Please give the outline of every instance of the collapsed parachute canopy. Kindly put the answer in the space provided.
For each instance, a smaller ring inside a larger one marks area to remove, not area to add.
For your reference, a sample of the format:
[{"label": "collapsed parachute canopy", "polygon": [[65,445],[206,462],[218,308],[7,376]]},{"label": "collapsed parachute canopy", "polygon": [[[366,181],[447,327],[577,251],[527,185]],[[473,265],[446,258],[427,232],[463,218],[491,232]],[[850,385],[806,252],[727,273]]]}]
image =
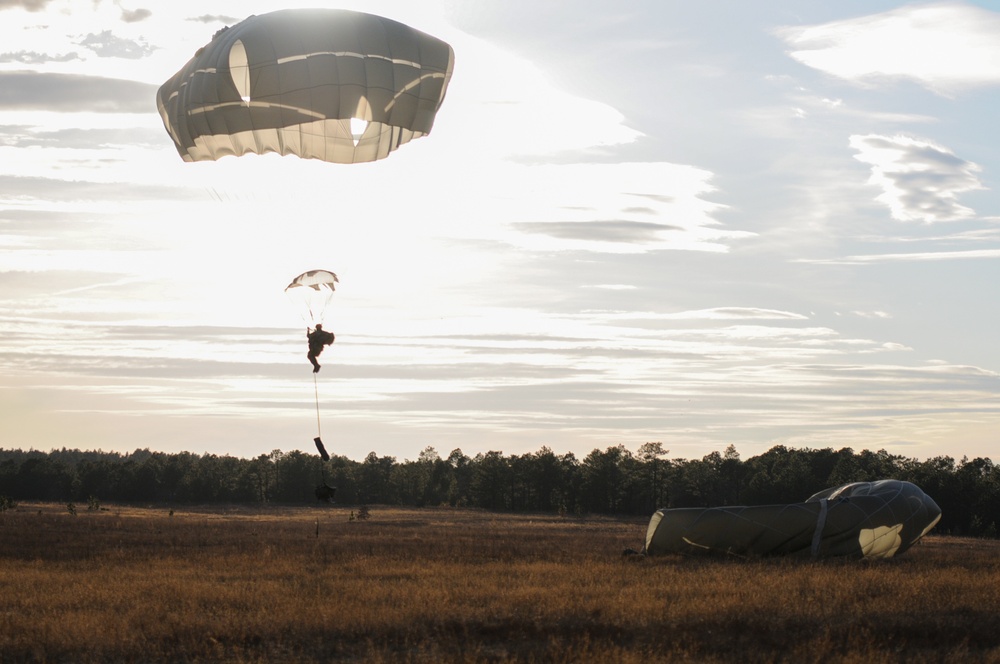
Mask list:
[{"label": "collapsed parachute canopy", "polygon": [[157,106],[164,124],[184,161],[216,160],[223,156],[273,152],[339,163],[371,162],[385,157],[404,143],[429,133],[453,73],[454,51],[446,42],[389,19],[364,13],[331,9],[287,9],[252,17],[221,31],[157,91]]},{"label": "collapsed parachute canopy", "polygon": [[941,515],[940,507],[915,484],[896,480],[881,480],[873,482],[859,482],[825,490],[812,496],[803,503],[748,507],[684,508],[659,510],[652,516],[646,535],[645,552],[650,555],[710,552],[744,555],[799,555],[820,558],[831,557],[888,558],[905,551],[935,526]]},{"label": "collapsed parachute canopy", "polygon": [[331,300],[337,284],[339,280],[333,272],[325,270],[312,270],[301,274],[293,279],[285,289],[285,293],[298,309],[306,323],[312,326],[322,322],[328,305]]}]

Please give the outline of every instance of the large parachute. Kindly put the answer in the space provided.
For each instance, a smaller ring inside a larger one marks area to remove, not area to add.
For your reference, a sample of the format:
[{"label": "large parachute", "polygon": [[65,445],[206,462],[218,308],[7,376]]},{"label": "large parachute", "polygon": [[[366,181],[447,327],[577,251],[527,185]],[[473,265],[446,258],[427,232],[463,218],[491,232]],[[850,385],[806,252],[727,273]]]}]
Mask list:
[{"label": "large parachute", "polygon": [[647,529],[645,551],[648,555],[716,552],[740,555],[795,555],[819,558],[833,557],[886,558],[903,553],[935,526],[942,514],[938,505],[917,486],[909,482],[888,479],[871,482],[857,482],[821,491],[801,503],[765,506],[662,509],[654,514]]},{"label": "large parachute", "polygon": [[449,44],[401,23],[374,15],[337,9],[289,9],[253,16],[221,31],[157,91],[157,106],[165,127],[184,161],[216,160],[223,156],[273,152],[339,163],[371,162],[383,158],[406,142],[430,133],[452,75],[455,54]]},{"label": "large parachute", "polygon": [[296,307],[305,322],[311,327],[323,322],[326,311],[335,291],[336,285],[339,281],[337,275],[331,271],[318,269],[304,272],[293,279],[285,289],[285,293]]}]

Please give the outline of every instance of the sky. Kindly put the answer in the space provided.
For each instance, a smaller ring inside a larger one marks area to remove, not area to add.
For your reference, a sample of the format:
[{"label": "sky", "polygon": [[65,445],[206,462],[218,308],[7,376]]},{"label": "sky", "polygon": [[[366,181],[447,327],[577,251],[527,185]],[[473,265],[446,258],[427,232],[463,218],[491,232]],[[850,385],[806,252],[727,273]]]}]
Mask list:
[{"label": "sky", "polygon": [[[183,163],[156,112],[155,91],[222,27],[287,5],[251,0],[0,0],[0,448],[164,451],[255,457],[276,450],[313,452],[317,433],[331,453],[362,461],[369,453],[415,460],[422,451],[525,454],[547,447],[559,455],[660,441],[670,458],[696,458],[734,446],[744,460],[775,447],[881,450],[911,458],[1000,456],[1000,202],[996,118],[1000,116],[1000,9],[995,2],[660,0],[332,0],[298,5],[360,10],[401,21],[453,45],[455,72],[432,131],[377,162],[349,166],[266,154]],[[316,382],[306,357],[305,324],[283,291],[291,278],[309,269],[332,269],[341,279],[325,322],[338,341],[324,352]]]}]

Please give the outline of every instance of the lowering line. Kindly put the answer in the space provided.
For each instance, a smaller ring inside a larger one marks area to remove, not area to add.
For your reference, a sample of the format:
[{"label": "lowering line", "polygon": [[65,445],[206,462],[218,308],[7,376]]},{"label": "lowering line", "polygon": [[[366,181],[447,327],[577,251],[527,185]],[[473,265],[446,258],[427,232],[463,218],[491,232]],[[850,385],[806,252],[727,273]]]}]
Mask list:
[{"label": "lowering line", "polygon": [[[317,432],[317,436],[314,440],[318,451],[321,457],[322,461],[329,461],[330,457],[321,439],[319,403],[318,396],[318,380],[316,375],[314,372],[314,387],[316,402]],[[323,481],[325,486],[325,469],[321,464],[321,468],[323,473]]]},{"label": "lowering line", "polygon": [[313,373],[314,379],[314,388],[316,408],[317,430],[317,440],[321,439],[320,414],[319,402],[318,395],[318,382],[317,373]]}]

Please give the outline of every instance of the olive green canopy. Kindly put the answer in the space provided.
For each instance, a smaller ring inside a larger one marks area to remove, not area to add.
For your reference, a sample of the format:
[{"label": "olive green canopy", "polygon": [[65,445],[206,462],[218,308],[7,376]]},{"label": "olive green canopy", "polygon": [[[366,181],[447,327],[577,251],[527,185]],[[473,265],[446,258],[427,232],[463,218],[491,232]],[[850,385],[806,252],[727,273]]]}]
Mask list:
[{"label": "olive green canopy", "polygon": [[273,152],[340,163],[368,162],[386,157],[404,143],[430,132],[452,75],[455,54],[449,44],[396,21],[364,13],[331,9],[286,9],[252,17],[220,31],[185,66],[159,88],[156,103],[166,129],[184,161],[216,160],[223,156]]},{"label": "olive green canopy", "polygon": [[819,558],[843,556],[861,558],[888,558],[905,551],[934,527],[942,515],[939,506],[917,486],[909,482],[887,479],[871,482],[857,482],[821,491],[801,503],[759,506],[661,509],[652,516],[646,535],[645,553],[649,555],[713,552],[743,555],[798,555]]}]

